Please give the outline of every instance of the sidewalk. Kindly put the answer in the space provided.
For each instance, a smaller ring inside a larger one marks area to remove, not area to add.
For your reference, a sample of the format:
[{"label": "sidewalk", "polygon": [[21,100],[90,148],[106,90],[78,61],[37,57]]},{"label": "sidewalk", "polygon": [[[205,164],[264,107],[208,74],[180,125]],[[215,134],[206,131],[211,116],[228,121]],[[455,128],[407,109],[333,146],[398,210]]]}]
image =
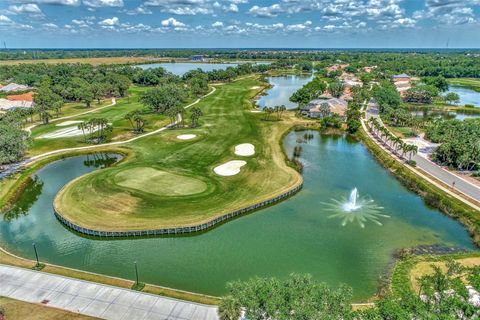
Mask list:
[{"label": "sidewalk", "polygon": [[193,303],[110,286],[35,271],[11,266],[0,265],[0,295],[19,300],[34,303],[38,303],[90,316],[106,319],[118,320],[127,319],[137,319],[154,320],[158,319],[179,320],[218,320],[217,310],[216,306],[211,306]]}]

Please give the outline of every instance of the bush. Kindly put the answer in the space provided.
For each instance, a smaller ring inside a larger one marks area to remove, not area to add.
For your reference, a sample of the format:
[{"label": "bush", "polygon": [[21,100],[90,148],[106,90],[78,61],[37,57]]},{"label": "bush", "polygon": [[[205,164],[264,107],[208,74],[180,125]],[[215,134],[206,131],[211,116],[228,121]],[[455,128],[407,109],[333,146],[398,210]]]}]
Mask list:
[{"label": "bush", "polygon": [[472,104],[465,104],[464,107],[469,108],[474,108],[476,107]]},{"label": "bush", "polygon": [[407,164],[413,167],[416,167],[416,161],[412,160],[409,160],[405,162],[407,163]]}]

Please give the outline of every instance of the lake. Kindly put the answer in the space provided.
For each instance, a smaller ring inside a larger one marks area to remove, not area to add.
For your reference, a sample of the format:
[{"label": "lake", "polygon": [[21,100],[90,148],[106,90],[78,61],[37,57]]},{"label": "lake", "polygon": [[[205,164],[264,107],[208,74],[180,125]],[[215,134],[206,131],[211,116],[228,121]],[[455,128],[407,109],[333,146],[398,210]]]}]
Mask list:
[{"label": "lake", "polygon": [[277,76],[267,77],[266,80],[273,86],[265,92],[265,95],[262,95],[257,102],[257,106],[261,108],[266,107],[272,107],[281,105],[285,105],[288,109],[292,109],[298,107],[298,104],[290,101],[289,99],[294,92],[295,92],[313,79],[313,75],[288,75],[284,76]]},{"label": "lake", "polygon": [[[124,239],[100,239],[81,236],[64,227],[53,215],[52,202],[57,192],[69,181],[116,160],[114,155],[77,156],[52,163],[39,170],[15,206],[0,222],[0,245],[12,253],[33,259],[32,242],[36,243],[41,261],[123,278],[134,279],[134,261],[138,262],[140,280],[149,283],[212,295],[220,295],[226,292],[225,285],[229,281],[259,276],[287,277],[291,272],[312,274],[314,278],[334,286],[345,283],[353,287],[356,301],[364,300],[376,292],[380,277],[387,269],[396,251],[405,247],[435,244],[475,249],[466,230],[457,222],[426,206],[420,197],[404,188],[396,179],[374,160],[362,144],[343,136],[326,136],[314,131],[312,140],[304,140],[304,132],[291,132],[284,141],[289,157],[296,145],[302,145],[303,151],[300,159],[304,164],[305,188],[288,200],[231,221],[205,233],[189,236]],[[342,209],[354,187],[358,189],[360,211],[349,212]],[[358,217],[367,219],[362,223]]]}]

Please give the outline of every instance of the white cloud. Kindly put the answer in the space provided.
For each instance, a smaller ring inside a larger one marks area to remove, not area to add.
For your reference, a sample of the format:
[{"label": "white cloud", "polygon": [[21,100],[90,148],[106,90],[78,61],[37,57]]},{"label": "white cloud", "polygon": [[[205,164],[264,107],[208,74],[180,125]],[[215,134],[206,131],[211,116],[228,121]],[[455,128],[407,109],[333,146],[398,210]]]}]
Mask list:
[{"label": "white cloud", "polygon": [[106,26],[111,26],[109,27],[115,26],[119,24],[119,20],[118,17],[113,17],[111,18],[105,19],[99,22],[99,25]]},{"label": "white cloud", "polygon": [[42,25],[45,27],[51,29],[57,29],[58,27],[56,24],[52,23],[46,23]]},{"label": "white cloud", "polygon": [[165,27],[183,27],[187,26],[183,23],[179,21],[172,17],[169,18],[165,20],[161,21],[161,25]]},{"label": "white cloud", "polygon": [[260,7],[256,5],[250,8],[248,12],[250,14],[254,16],[263,17],[274,17],[276,16],[283,11],[282,7],[278,4],[273,4],[273,5],[266,7]]},{"label": "white cloud", "polygon": [[224,26],[223,22],[217,21],[213,23],[212,26],[212,27],[217,28],[223,27]]},{"label": "white cloud", "polygon": [[39,8],[37,4],[32,3],[28,3],[26,4],[16,5],[12,5],[8,7],[8,11],[13,14],[32,14],[41,15],[42,13],[41,9]]},{"label": "white cloud", "polygon": [[0,15],[0,25],[12,24],[13,22],[10,18],[4,15]]},{"label": "white cloud", "polygon": [[94,8],[103,7],[123,7],[124,5],[123,0],[83,0],[83,4],[90,7],[96,7]]},{"label": "white cloud", "polygon": [[76,6],[80,5],[81,1],[82,0],[32,0],[31,2],[42,4],[65,5],[68,6]]}]

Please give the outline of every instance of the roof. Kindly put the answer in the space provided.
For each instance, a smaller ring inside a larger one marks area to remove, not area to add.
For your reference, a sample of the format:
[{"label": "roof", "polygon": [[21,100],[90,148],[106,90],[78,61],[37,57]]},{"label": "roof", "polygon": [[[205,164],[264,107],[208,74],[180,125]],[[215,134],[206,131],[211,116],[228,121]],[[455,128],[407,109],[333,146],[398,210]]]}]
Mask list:
[{"label": "roof", "polygon": [[28,101],[12,101],[5,99],[1,98],[3,99],[0,99],[0,110],[9,110],[19,108],[28,108],[32,107],[33,103],[34,102]]},{"label": "roof", "polygon": [[0,91],[4,92],[21,91],[30,89],[31,88],[25,85],[22,85],[14,83],[11,83],[5,86],[0,88]]},{"label": "roof", "polygon": [[29,102],[33,101],[33,92],[29,92],[27,93],[16,95],[8,95],[7,98],[8,100],[13,101],[29,101]]},{"label": "roof", "polygon": [[344,115],[348,106],[348,102],[343,99],[337,98],[333,98],[324,100],[320,99],[312,100],[308,106],[305,108],[310,112],[319,112],[320,110],[320,106],[326,104],[330,107],[330,111],[333,113],[338,113],[336,114]]},{"label": "roof", "polygon": [[399,75],[395,75],[393,76],[394,80],[396,78],[410,78],[410,76],[404,73]]}]

